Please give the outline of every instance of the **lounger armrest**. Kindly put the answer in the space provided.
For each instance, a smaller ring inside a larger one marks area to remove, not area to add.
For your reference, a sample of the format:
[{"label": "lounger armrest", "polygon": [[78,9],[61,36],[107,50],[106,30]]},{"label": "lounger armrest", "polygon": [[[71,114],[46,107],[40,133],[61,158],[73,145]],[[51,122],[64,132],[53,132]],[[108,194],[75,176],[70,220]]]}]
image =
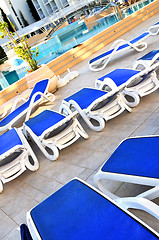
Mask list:
[{"label": "lounger armrest", "polygon": [[7,114],[8,112],[8,110],[4,111],[1,115],[0,113],[0,119],[4,118]]},{"label": "lounger armrest", "polygon": [[[112,52],[117,51],[118,48],[124,44],[127,44],[131,47],[135,49],[135,50],[140,52],[141,51],[145,50],[147,47],[147,43],[139,41],[135,43],[132,44],[132,43],[123,39],[119,39],[117,40],[113,43],[111,47],[113,49],[114,47],[114,51]],[[142,46],[140,49],[139,46],[142,45]]]},{"label": "lounger armrest", "polygon": [[[43,96],[43,97],[49,101],[53,102],[55,99],[55,95],[49,92],[47,92],[47,94]],[[53,98],[50,100],[49,97]]]},{"label": "lounger armrest", "polygon": [[151,33],[149,34],[153,36],[158,34],[159,32],[159,24],[155,25],[154,25],[150,27],[149,26],[148,32]]},{"label": "lounger armrest", "polygon": [[137,197],[129,197],[125,198],[121,198],[116,200],[118,204],[124,208],[125,209],[131,208],[135,209],[139,209],[144,211],[148,213],[158,219],[159,219],[159,206],[157,205],[153,202],[145,198]]},{"label": "lounger armrest", "polygon": [[[48,92],[46,97],[46,94],[44,94],[40,92],[36,92],[32,97],[31,101],[30,102],[26,116],[25,121],[29,120],[30,115],[33,107],[34,106],[35,98],[39,95],[44,98],[48,100],[49,101],[53,102],[55,100],[55,96],[53,94],[49,93]],[[52,96],[52,100],[49,99],[49,96]]]},{"label": "lounger armrest", "polygon": [[18,98],[15,100],[10,112],[12,112],[16,109],[18,102],[23,101],[21,102],[26,102],[28,100],[24,98]]}]

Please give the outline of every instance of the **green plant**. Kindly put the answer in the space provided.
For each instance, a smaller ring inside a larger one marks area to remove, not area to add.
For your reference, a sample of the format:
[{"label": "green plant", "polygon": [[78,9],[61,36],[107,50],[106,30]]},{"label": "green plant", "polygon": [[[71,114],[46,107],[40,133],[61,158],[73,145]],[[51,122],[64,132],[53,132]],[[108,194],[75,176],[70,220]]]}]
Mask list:
[{"label": "green plant", "polygon": [[32,72],[38,69],[38,62],[36,61],[36,57],[37,57],[39,53],[38,48],[36,48],[36,51],[31,49],[31,48],[28,44],[27,37],[25,36],[24,35],[21,39],[20,37],[15,29],[14,25],[10,22],[11,25],[14,30],[14,33],[10,32],[8,26],[9,25],[5,22],[0,21],[0,30],[2,34],[0,37],[1,38],[7,37],[9,40],[9,42],[13,44],[14,51],[15,51],[19,58],[20,58],[28,63],[30,67],[30,72]]}]

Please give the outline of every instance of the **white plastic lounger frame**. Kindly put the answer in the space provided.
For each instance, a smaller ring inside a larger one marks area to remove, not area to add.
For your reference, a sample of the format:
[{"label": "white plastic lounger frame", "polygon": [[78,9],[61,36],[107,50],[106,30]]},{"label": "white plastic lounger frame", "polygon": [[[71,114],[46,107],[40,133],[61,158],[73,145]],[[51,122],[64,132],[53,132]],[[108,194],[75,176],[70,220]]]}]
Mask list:
[{"label": "white plastic lounger frame", "polygon": [[[146,35],[140,39],[140,40],[133,44],[130,42],[123,39],[119,39],[113,43],[109,50],[106,52],[113,50],[111,53],[98,59],[97,60],[90,63],[89,61],[89,66],[90,70],[95,71],[100,71],[104,69],[107,65],[114,55],[118,54],[128,49],[132,48],[137,51],[140,52],[146,49],[147,47],[147,43],[145,42],[141,42],[150,36],[157,35],[159,31],[159,24],[155,25],[154,25],[148,29],[147,35]],[[120,50],[117,49],[124,44],[128,44],[130,46],[125,47]]]},{"label": "white plastic lounger frame", "polygon": [[[81,137],[81,136],[86,139],[89,137],[82,127],[78,120],[76,118],[77,113],[71,113],[71,114],[67,116],[62,120],[57,123],[44,131],[39,137],[33,132],[31,128],[29,128],[24,122],[23,127],[23,131],[26,137],[28,138],[32,138],[46,157],[47,158],[52,161],[56,160],[59,156],[59,150],[63,149],[63,148],[67,147],[76,141],[77,141],[77,139]],[[57,133],[53,136],[48,137],[53,131],[65,125],[68,121],[72,121],[67,127]],[[51,150],[51,153],[47,150],[47,149]]]},{"label": "white plastic lounger frame", "polygon": [[[107,77],[102,81],[99,80],[101,79],[97,79],[95,82],[95,86],[97,89],[109,91],[120,91],[123,96],[124,100],[129,107],[134,107],[138,105],[140,101],[140,97],[146,96],[147,95],[155,91],[159,88],[159,80],[157,77],[156,71],[155,71],[159,66],[158,62],[150,67],[143,70],[138,73],[130,78],[129,79],[129,80],[119,86],[117,86],[113,80]],[[137,84],[137,80],[141,80],[139,79],[150,72],[150,76],[145,79]],[[127,96],[131,96],[129,97],[133,98],[133,101],[129,101],[126,97]]]},{"label": "white plastic lounger frame", "polygon": [[[0,156],[0,160],[3,160],[9,156],[16,152],[19,153],[17,152],[21,153],[15,158],[15,155],[14,157],[11,161],[1,167],[0,168],[0,193],[4,192],[3,191],[3,184],[7,183],[7,182],[11,181],[23,173],[27,168],[32,171],[36,171],[39,167],[39,163],[35,155],[27,141],[22,132],[20,129],[15,129],[23,145],[17,145]],[[30,161],[29,157],[30,158],[31,156],[32,160]]]},{"label": "white plastic lounger frame", "polygon": [[127,50],[128,49],[132,48],[137,51],[139,52],[145,50],[147,47],[147,43],[139,41],[138,44],[131,44],[130,42],[123,39],[119,39],[114,42],[108,51],[111,51],[109,50],[113,49],[112,53],[106,56],[102,57],[99,59],[91,63],[89,61],[89,66],[90,70],[95,71],[100,71],[104,69],[112,58],[113,58],[113,56],[122,52],[126,50],[125,49],[126,48],[121,49],[122,50],[118,50],[119,47],[125,44],[128,44],[129,46],[130,47],[126,47]]},{"label": "white plastic lounger frame", "polygon": [[[96,131],[101,131],[105,126],[105,121],[107,121],[114,118],[119,115],[126,110],[130,112],[132,111],[130,107],[126,104],[123,95],[120,93],[116,93],[116,90],[115,92],[106,94],[92,102],[86,109],[81,109],[81,108],[73,99],[68,102],[64,100],[63,100],[59,110],[62,113],[66,115],[70,114],[71,111],[77,111],[81,116],[87,124],[91,130]],[[93,110],[96,106],[105,100],[114,95],[114,99],[102,107],[96,110]],[[91,121],[94,120],[99,124],[97,125]]]},{"label": "white plastic lounger frame", "polygon": [[149,28],[148,30],[151,35],[157,35],[159,32],[159,21],[158,23],[150,27]]},{"label": "white plastic lounger frame", "polygon": [[[158,197],[159,197],[159,178],[146,177],[142,176],[125,174],[121,173],[110,172],[106,172],[102,171],[102,167],[106,164],[106,161],[94,177],[94,183],[96,187],[97,187],[104,193],[112,199],[113,199],[117,202],[122,206],[127,208],[131,208],[140,209],[144,211],[146,211],[151,214],[158,219],[159,219],[159,206],[155,207],[154,203],[150,201]],[[109,190],[107,189],[106,184],[103,183],[102,180],[107,180],[118,181],[136,184],[147,186],[151,186],[152,188],[151,189],[139,194],[135,197],[128,197],[120,198]],[[142,136],[142,138],[151,137],[156,137],[154,136]],[[148,207],[152,207],[152,209],[148,209]],[[126,139],[119,144],[122,144]],[[137,139],[141,137],[136,137]],[[153,148],[152,151],[153,153]]]},{"label": "white plastic lounger frame", "polygon": [[[132,204],[135,205],[136,205],[137,209],[142,209],[146,212],[150,213],[151,215],[156,217],[158,220],[159,214],[159,206],[158,206],[154,203],[146,199],[142,198],[138,199],[134,198],[133,197],[131,202],[130,202],[125,199],[120,198],[117,202],[112,199],[108,196],[103,193],[88,183],[78,178],[71,179],[79,181],[89,188],[91,189],[97,194],[103,197],[111,203],[116,206],[140,224],[144,226],[147,230],[151,231],[157,237],[159,237],[159,233],[157,232],[152,228],[144,222],[129,211],[126,209],[131,208]],[[29,229],[31,235],[33,239],[34,240],[42,240],[42,239],[36,226],[32,217],[31,213],[32,209],[29,212],[28,210],[26,217],[27,221],[27,225]],[[67,210],[69,211],[69,205]],[[100,220],[100,215],[99,218]],[[124,237],[124,232],[123,235]]]},{"label": "white plastic lounger frame", "polygon": [[65,78],[60,78],[59,74],[58,77],[58,88],[62,87],[68,83],[70,81],[79,76],[79,72],[77,71],[73,71],[71,72],[69,68],[67,69],[68,73],[63,77]]},{"label": "white plastic lounger frame", "polygon": [[159,65],[159,61],[156,59],[159,59],[159,52],[155,54],[153,58],[149,60],[145,60],[141,58],[141,59],[136,60],[133,65],[133,69],[140,69],[141,67],[141,70],[144,69],[151,67],[152,65],[158,63],[158,67]]}]

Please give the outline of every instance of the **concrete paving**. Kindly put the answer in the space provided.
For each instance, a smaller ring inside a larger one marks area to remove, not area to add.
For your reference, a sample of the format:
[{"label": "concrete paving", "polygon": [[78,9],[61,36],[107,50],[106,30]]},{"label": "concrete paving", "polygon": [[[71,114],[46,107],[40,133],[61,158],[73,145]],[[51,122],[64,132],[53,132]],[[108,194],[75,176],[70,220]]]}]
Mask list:
[{"label": "concrete paving", "polygon": [[[0,239],[4,240],[15,239],[20,240],[19,225],[26,222],[26,212],[49,196],[74,177],[78,177],[93,185],[93,177],[103,163],[112,153],[123,139],[132,136],[153,135],[159,134],[159,90],[148,96],[142,98],[138,106],[133,109],[132,113],[125,112],[114,119],[107,122],[103,132],[92,132],[80,118],[80,121],[90,138],[88,140],[80,139],[77,142],[61,151],[58,161],[52,162],[46,159],[35,144],[31,142],[31,145],[38,158],[40,165],[39,171],[35,172],[25,171],[20,177],[4,185],[4,190],[0,197]],[[95,80],[116,68],[132,68],[132,64],[136,59],[154,49],[158,49],[158,45],[159,36],[149,37],[146,41],[149,47],[143,52],[138,53],[133,50],[114,58],[107,67],[106,69],[100,72],[90,72],[88,65],[89,59],[85,60],[70,70],[79,70],[80,75],[65,86],[61,88],[55,93],[56,99],[53,104],[48,103],[40,107],[36,113],[46,108],[58,110],[62,100],[63,99],[84,87],[94,87]],[[144,190],[146,187],[118,182],[106,181],[107,187],[120,196],[132,196]],[[130,40],[141,33],[148,29],[148,27],[159,21],[159,14],[157,14],[136,27],[128,33],[124,34],[122,38]],[[142,211],[132,211],[142,219],[159,233],[159,221]],[[91,58],[109,49],[111,44],[93,55]],[[159,198],[154,201],[159,204]]]}]

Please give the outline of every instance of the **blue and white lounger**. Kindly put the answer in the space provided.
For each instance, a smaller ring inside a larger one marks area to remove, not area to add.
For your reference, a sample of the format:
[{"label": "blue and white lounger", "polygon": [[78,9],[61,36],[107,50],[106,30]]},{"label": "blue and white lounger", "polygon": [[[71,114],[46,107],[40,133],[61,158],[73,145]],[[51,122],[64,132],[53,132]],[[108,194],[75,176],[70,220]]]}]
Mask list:
[{"label": "blue and white lounger", "polygon": [[107,121],[117,116],[123,112],[124,110],[128,110],[130,112],[131,110],[126,104],[121,93],[117,93],[117,91],[111,91],[110,93],[106,93],[106,92],[101,90],[89,88],[84,88],[72,95],[62,101],[62,105],[60,107],[60,112],[64,114],[69,114],[71,109],[71,111],[77,111],[79,111],[78,112],[91,129],[95,131],[100,131],[104,128],[105,124],[105,121]]},{"label": "blue and white lounger", "polygon": [[94,58],[89,61],[89,66],[90,70],[95,71],[99,71],[104,69],[107,65],[114,55],[118,54],[131,48],[139,52],[145,50],[147,47],[147,43],[145,42],[141,42],[151,35],[157,35],[159,30],[159,23],[156,23],[156,24],[149,28],[148,31],[147,31],[130,41],[131,42],[121,39],[120,39],[114,42],[111,47],[108,51]]},{"label": "blue and white lounger", "polygon": [[[148,137],[143,137],[129,138],[123,141],[117,148],[114,152],[104,164],[95,176],[94,179],[95,185],[99,187],[99,189],[109,196],[115,200],[120,199],[116,195],[108,191],[106,184],[101,180],[107,179],[116,181],[127,182],[142,185],[151,186],[152,188],[136,196],[135,198],[139,203],[141,198],[144,198],[146,203],[146,199],[151,200],[159,197],[159,140],[159,136],[146,136]],[[132,209],[133,205],[134,197],[133,199],[129,196],[122,201],[132,201]],[[159,219],[159,209],[156,213],[157,218]],[[137,206],[134,205],[136,209]]]},{"label": "blue and white lounger", "polygon": [[[23,131],[26,136],[27,137],[31,137],[35,142],[46,157],[50,160],[55,160],[58,158],[59,154],[59,150],[60,150],[70,145],[77,140],[81,136],[87,140],[88,136],[78,121],[75,115],[77,114],[73,113],[68,116],[65,116],[53,111],[49,110],[45,110],[45,111],[27,121],[23,124]],[[51,150],[51,153],[47,150]]]},{"label": "blue and white lounger", "polygon": [[159,66],[159,50],[153,50],[142,57],[136,60],[134,64],[133,65],[133,69],[138,69],[142,68],[140,69],[148,68],[153,65],[153,64],[158,63]]},{"label": "blue and white lounger", "polygon": [[[30,146],[21,131],[21,130],[13,128],[0,136],[0,194],[3,190],[3,184],[10,181],[14,179],[24,172],[27,168],[32,171],[34,171],[38,169],[39,165],[38,161]],[[31,156],[32,160],[30,158]]]},{"label": "blue and white lounger", "polygon": [[[159,234],[142,221],[128,211],[100,192],[96,189],[84,182],[78,179],[74,179],[63,187],[46,199],[27,213],[27,224],[33,240],[37,239],[46,240],[98,240],[127,240],[125,239],[134,240],[158,240]],[[21,231],[22,240],[28,240],[31,238],[25,238],[24,232]],[[21,229],[24,227],[24,224]]]},{"label": "blue and white lounger", "polygon": [[[18,100],[14,103],[10,114],[0,121],[0,132],[4,132],[13,127],[17,121],[22,120],[20,119],[26,115],[26,120],[28,120],[28,115],[29,117],[32,110],[32,108],[36,106],[40,103],[43,98],[49,100],[49,101],[53,101],[54,99],[54,95],[48,92],[49,80],[48,78],[37,83],[36,84],[34,87],[28,100],[27,100],[23,98],[17,99]],[[21,107],[16,108],[17,104],[19,100],[25,101],[25,103],[20,106]],[[52,98],[52,100],[51,100],[47,97],[51,96]]]},{"label": "blue and white lounger", "polygon": [[[143,71],[128,69],[116,69],[113,71],[103,76],[96,80],[95,85],[96,89],[104,90],[109,92],[114,91],[121,91],[121,94],[122,93],[126,103],[129,107],[133,107],[137,106],[139,102],[141,97],[145,96],[153,92],[157,89],[159,88],[159,81],[158,79],[155,71],[159,65],[158,64],[154,64],[149,68],[142,70]],[[127,97],[130,96],[130,98]]]}]

